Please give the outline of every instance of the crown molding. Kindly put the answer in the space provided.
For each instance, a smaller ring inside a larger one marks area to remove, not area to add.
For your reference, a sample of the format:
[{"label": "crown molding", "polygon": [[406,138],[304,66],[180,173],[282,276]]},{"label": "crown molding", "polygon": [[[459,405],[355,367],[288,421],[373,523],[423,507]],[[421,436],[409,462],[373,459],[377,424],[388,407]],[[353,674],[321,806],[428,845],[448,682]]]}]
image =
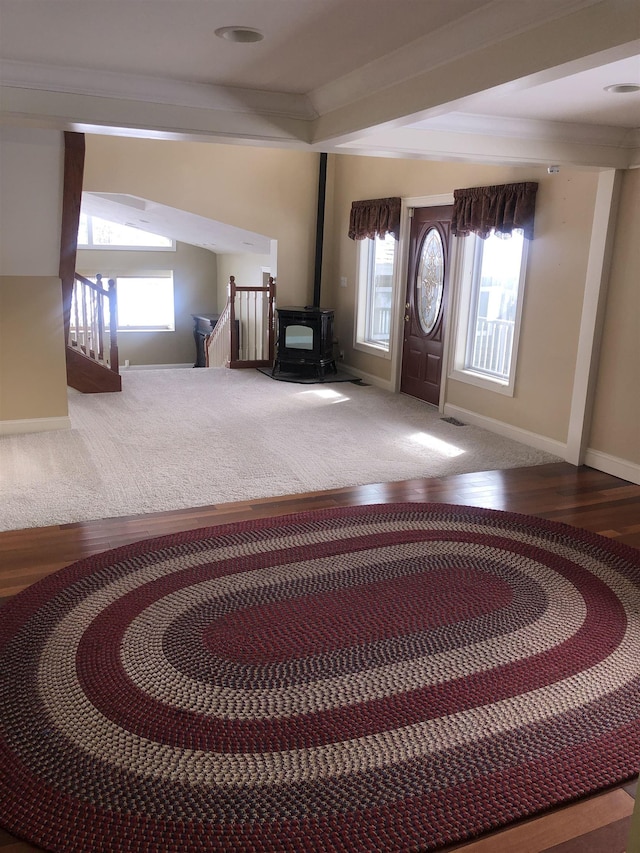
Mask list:
[{"label": "crown molding", "polygon": [[252,113],[309,121],[317,117],[309,99],[304,95],[263,91],[188,82],[173,79],[124,74],[119,72],[105,71],[84,68],[52,66],[3,59],[0,63],[0,79],[4,87],[124,100],[229,112]]}]

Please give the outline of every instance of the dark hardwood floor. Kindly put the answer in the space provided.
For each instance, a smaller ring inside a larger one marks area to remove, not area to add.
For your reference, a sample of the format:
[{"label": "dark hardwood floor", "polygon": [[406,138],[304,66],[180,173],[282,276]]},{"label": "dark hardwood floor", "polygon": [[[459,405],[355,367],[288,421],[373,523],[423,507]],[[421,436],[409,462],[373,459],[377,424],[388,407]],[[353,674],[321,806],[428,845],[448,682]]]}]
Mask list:
[{"label": "dark hardwood floor", "polygon": [[[528,468],[467,474],[428,480],[419,479],[389,484],[381,484],[151,514],[0,533],[0,601],[11,597],[38,579],[82,557],[137,540],[188,529],[323,507],[396,502],[441,502],[462,504],[527,513],[581,527],[640,549],[640,487],[588,468],[576,468],[564,462]],[[589,798],[447,850],[468,853],[623,853],[627,848],[631,816],[638,780]],[[25,853],[38,849],[0,830],[0,853]]]}]

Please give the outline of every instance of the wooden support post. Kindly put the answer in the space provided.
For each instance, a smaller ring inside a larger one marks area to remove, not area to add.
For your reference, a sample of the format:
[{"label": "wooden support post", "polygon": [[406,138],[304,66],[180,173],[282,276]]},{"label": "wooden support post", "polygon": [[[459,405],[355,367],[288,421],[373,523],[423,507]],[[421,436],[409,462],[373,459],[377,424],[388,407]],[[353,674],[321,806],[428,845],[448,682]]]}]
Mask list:
[{"label": "wooden support post", "polygon": [[275,291],[275,283],[273,277],[269,276],[269,283],[268,306],[268,354],[269,366],[273,366],[275,355],[275,320],[274,313]]},{"label": "wooden support post", "polygon": [[117,311],[117,298],[116,281],[113,279],[109,279],[108,284],[109,311],[110,329],[110,369],[119,374],[118,340],[117,335],[118,324]]}]

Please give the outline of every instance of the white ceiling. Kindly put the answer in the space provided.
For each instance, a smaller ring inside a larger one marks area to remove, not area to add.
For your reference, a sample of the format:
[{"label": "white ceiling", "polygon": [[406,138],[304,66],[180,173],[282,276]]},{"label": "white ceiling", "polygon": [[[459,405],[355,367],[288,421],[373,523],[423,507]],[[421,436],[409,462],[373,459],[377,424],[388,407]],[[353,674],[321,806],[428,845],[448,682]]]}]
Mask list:
[{"label": "white ceiling", "polygon": [[191,213],[131,195],[120,194],[83,192],[81,208],[83,213],[171,238],[177,241],[199,246],[217,254],[253,254],[270,255],[271,243],[269,237],[232,226]]},{"label": "white ceiling", "polygon": [[[315,151],[528,165],[539,164],[586,168],[624,168],[640,166],[640,93],[622,95],[603,91],[608,84],[640,83],[640,0],[0,0],[0,114],[4,122],[84,131],[294,147]],[[234,25],[260,29],[265,40],[252,44],[233,43],[215,37],[216,28]],[[147,212],[165,218],[170,214],[147,201]],[[226,235],[234,246],[251,241],[246,235]]]},{"label": "white ceiling", "polygon": [[[2,58],[56,66],[68,66],[252,89],[303,94],[332,82],[405,45],[424,32],[444,26],[487,4],[484,0],[320,0],[2,0]],[[215,38],[214,30],[227,24],[258,28],[266,37],[260,44],[235,44]],[[550,0],[535,0],[547,6]]]},{"label": "white ceiling", "polygon": [[[604,88],[613,83],[640,83],[640,61],[638,55],[634,56],[563,77],[522,90],[496,91],[482,92],[470,99],[465,106],[465,112],[494,116],[522,118],[568,123],[590,124],[631,129],[640,126],[640,92],[634,96],[608,93]],[[640,2],[638,8],[640,16]]]}]

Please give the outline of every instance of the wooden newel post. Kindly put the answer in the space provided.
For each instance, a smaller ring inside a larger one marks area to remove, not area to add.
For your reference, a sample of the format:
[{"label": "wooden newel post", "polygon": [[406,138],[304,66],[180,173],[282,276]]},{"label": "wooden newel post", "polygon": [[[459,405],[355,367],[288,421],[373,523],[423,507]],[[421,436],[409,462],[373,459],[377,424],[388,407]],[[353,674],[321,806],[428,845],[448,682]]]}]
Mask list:
[{"label": "wooden newel post", "polygon": [[[100,361],[104,360],[105,330],[104,305],[104,300],[102,294],[98,292],[96,302],[96,312],[97,316],[96,321],[98,339],[97,344],[93,347],[96,351],[96,356]],[[96,274],[97,283],[102,289],[102,274]]]},{"label": "wooden newel post", "polygon": [[268,305],[268,357],[270,366],[273,366],[275,355],[275,318],[274,313],[275,291],[275,282],[272,276],[269,276],[269,282]]},{"label": "wooden newel post", "polygon": [[229,286],[230,327],[230,346],[229,359],[230,363],[234,362],[238,357],[239,348],[238,331],[235,312],[236,288],[235,277],[230,275]]},{"label": "wooden newel post", "polygon": [[110,366],[112,371],[119,374],[118,344],[117,339],[118,320],[117,315],[117,296],[116,281],[113,279],[109,279],[108,284],[109,311],[110,329]]}]

